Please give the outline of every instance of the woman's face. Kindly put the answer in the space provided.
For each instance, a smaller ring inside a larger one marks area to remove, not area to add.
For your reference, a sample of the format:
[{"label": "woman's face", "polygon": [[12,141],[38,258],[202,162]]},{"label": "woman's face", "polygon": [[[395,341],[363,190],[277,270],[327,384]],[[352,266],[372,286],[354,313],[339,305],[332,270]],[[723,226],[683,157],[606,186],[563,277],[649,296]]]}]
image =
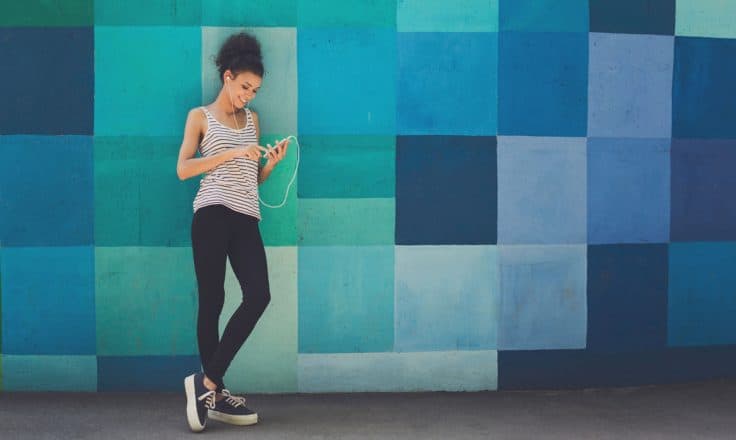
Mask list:
[{"label": "woman's face", "polygon": [[228,88],[228,92],[232,98],[234,107],[238,108],[242,108],[255,97],[260,88],[262,81],[261,77],[249,71],[244,71],[233,77],[229,70],[225,72],[225,82],[224,86]]}]

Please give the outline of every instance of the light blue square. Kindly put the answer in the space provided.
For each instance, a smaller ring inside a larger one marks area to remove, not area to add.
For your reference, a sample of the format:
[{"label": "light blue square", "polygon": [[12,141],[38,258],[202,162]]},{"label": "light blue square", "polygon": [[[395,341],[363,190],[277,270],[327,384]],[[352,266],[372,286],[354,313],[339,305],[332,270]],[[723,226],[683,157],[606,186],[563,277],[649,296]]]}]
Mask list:
[{"label": "light blue square", "polygon": [[346,353],[391,351],[393,347],[394,327],[394,246],[365,246],[359,247],[339,246],[323,247],[299,247],[298,275],[299,353]]},{"label": "light blue square", "polygon": [[586,174],[586,138],[498,137],[498,244],[552,244],[585,243],[587,239]]},{"label": "light blue square", "polygon": [[631,139],[589,138],[588,143],[588,155],[587,159],[588,175],[587,189],[588,213],[588,242],[592,244],[615,243],[666,243],[670,239],[670,139]]},{"label": "light blue square", "polygon": [[192,108],[201,105],[201,36],[200,27],[145,26],[125,27],[95,26],[95,96],[94,135],[116,136],[121,135],[182,136],[187,113]]},{"label": "light blue square", "polygon": [[499,290],[497,272],[497,252],[495,246],[396,246],[396,351],[484,350],[496,348],[499,304]]},{"label": "light blue square", "polygon": [[263,27],[247,28],[221,27],[202,27],[202,53],[201,57],[202,73],[202,105],[214,101],[223,86],[217,68],[214,62],[221,45],[230,35],[240,32],[246,32],[257,38],[260,43],[263,57],[264,73],[263,81],[257,95],[249,107],[257,112],[261,137],[266,134],[291,135],[297,135],[297,101],[296,28],[267,28]]},{"label": "light blue square", "polygon": [[401,32],[498,32],[498,14],[499,0],[457,0],[450,2],[443,0],[399,0],[397,6],[397,30]]},{"label": "light blue square", "polygon": [[672,120],[672,76],[674,49],[674,37],[667,36],[590,33],[590,40],[588,102],[588,136],[607,137],[655,137],[666,138],[671,136]]},{"label": "light blue square", "polygon": [[298,33],[299,133],[323,135],[346,134],[352,135],[365,134],[396,134],[396,31],[384,29],[300,29]]},{"label": "light blue square", "polygon": [[2,275],[2,347],[5,354],[58,355],[96,354],[94,283],[94,256],[92,247],[38,247],[26,248],[12,247],[3,249],[3,258],[0,264]]},{"label": "light blue square", "polygon": [[587,315],[586,288],[587,282],[586,245],[548,246],[523,246],[499,246],[499,271],[501,295],[500,323],[498,337],[500,350],[575,349],[586,347]]},{"label": "light blue square", "polygon": [[497,131],[497,101],[498,33],[399,33],[398,38],[398,54],[397,129],[400,134],[445,134],[468,135],[495,135]]}]

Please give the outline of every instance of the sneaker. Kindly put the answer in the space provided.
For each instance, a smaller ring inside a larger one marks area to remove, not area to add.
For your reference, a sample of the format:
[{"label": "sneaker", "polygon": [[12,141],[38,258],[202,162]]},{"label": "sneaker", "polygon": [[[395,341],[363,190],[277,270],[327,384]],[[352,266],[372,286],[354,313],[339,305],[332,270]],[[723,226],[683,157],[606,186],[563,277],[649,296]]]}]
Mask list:
[{"label": "sneaker", "polygon": [[203,380],[205,376],[204,373],[197,373],[186,377],[184,383],[187,400],[187,419],[191,430],[195,432],[201,432],[205,427],[207,419],[207,409],[215,409],[215,404],[216,392],[208,389],[204,386]]},{"label": "sneaker", "polygon": [[208,417],[219,421],[235,425],[239,425],[243,426],[256,424],[258,421],[258,417],[257,413],[249,409],[245,405],[245,398],[232,395],[227,389],[223,389],[222,393],[225,397],[221,400],[215,402],[215,408],[208,410]]}]

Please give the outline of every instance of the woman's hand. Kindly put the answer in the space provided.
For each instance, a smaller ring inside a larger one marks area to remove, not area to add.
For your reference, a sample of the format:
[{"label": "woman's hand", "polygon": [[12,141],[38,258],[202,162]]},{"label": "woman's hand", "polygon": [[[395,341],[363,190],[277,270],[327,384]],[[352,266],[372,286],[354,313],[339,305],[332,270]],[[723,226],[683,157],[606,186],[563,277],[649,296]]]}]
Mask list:
[{"label": "woman's hand", "polygon": [[244,147],[236,147],[231,150],[232,158],[243,157],[251,160],[258,161],[263,155],[269,151],[266,147],[254,144]]},{"label": "woman's hand", "polygon": [[288,147],[290,140],[288,139],[284,139],[278,143],[273,147],[266,150],[266,156],[267,160],[265,166],[272,168],[277,164],[285,157]]}]

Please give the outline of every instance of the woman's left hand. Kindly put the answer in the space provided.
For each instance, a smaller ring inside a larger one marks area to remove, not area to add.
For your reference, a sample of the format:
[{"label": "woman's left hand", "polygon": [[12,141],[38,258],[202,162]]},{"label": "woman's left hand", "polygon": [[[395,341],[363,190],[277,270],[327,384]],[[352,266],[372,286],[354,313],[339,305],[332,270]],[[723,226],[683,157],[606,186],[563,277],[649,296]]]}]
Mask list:
[{"label": "woman's left hand", "polygon": [[281,161],[285,157],[288,147],[290,140],[286,139],[280,142],[273,147],[268,148],[268,152],[266,154],[266,158],[267,160],[265,166],[268,167],[273,167]]}]

